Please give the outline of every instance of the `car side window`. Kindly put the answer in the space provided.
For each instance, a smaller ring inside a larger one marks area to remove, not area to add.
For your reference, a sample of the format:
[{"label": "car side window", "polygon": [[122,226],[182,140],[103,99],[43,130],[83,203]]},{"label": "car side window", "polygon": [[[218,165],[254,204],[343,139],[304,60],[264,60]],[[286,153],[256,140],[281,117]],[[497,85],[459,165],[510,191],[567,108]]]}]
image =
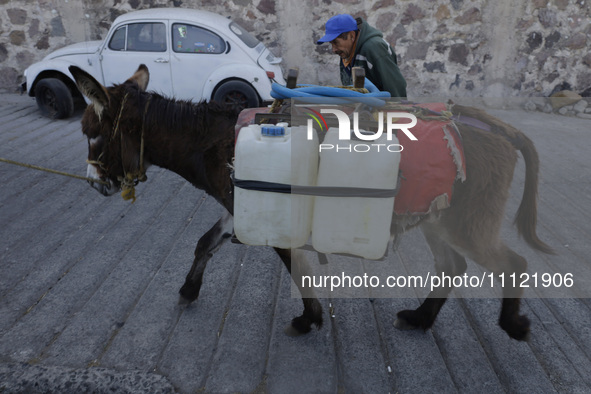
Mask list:
[{"label": "car side window", "polygon": [[231,22],[229,26],[230,30],[243,42],[250,48],[255,48],[260,42],[259,40],[246,30],[235,22]]},{"label": "car side window", "polygon": [[128,25],[127,40],[127,51],[163,52],[166,51],[166,29],[164,23],[135,23]]},{"label": "car side window", "polygon": [[121,51],[125,50],[126,34],[127,29],[126,26],[122,26],[117,29],[113,35],[109,43],[109,49],[117,51]]},{"label": "car side window", "polygon": [[173,50],[178,53],[202,53],[217,54],[224,53],[226,49],[226,43],[220,36],[208,30],[196,26],[185,24],[179,24],[177,23],[172,25]]},{"label": "car side window", "polygon": [[109,48],[118,51],[132,51],[155,52],[162,52],[166,51],[166,28],[164,23],[135,23],[123,26],[117,29],[113,35],[109,43]]}]

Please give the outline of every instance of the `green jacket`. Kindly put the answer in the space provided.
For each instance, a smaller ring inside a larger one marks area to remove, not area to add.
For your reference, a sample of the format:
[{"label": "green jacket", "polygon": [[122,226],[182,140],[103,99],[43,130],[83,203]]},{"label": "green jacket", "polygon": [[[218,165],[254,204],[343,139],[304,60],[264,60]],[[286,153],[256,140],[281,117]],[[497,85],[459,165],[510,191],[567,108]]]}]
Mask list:
[{"label": "green jacket", "polygon": [[381,91],[388,91],[394,97],[407,97],[406,90],[406,82],[398,67],[396,54],[389,44],[384,40],[382,32],[371,26],[361,18],[357,18],[358,26],[360,31],[355,51],[354,59],[352,63],[349,67],[345,67],[342,61],[340,63],[340,71],[341,81],[343,85],[352,85],[351,68],[360,66],[364,68],[366,77]]}]

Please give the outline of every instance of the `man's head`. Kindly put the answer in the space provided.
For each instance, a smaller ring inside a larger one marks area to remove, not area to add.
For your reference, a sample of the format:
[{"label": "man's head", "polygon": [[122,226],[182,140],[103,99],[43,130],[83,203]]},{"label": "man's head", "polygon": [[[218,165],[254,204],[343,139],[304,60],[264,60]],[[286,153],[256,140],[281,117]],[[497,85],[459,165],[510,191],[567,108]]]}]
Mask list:
[{"label": "man's head", "polygon": [[356,39],[357,23],[351,15],[345,14],[341,14],[333,17],[327,21],[325,35],[316,43],[319,45],[326,42],[330,42],[332,46],[332,51],[344,59],[349,58],[354,49],[355,39]]}]

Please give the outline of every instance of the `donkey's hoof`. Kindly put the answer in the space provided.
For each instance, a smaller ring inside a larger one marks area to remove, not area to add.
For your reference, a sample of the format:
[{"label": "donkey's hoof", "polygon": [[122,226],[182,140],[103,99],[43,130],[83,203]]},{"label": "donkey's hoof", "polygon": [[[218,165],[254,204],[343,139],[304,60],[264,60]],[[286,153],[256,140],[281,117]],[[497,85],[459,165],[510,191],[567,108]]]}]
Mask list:
[{"label": "donkey's hoof", "polygon": [[303,335],[305,335],[306,334],[295,329],[291,324],[286,327],[285,326],[284,333],[288,336],[293,337],[297,337]]},{"label": "donkey's hoof", "polygon": [[294,337],[306,334],[310,332],[312,323],[310,319],[302,316],[293,319],[290,325],[286,327],[284,331],[286,335]]},{"label": "donkey's hoof", "polygon": [[180,296],[179,299],[179,305],[182,305],[189,304],[198,298],[199,292],[199,288],[195,290],[194,287],[188,286],[185,284],[179,291]]},{"label": "donkey's hoof", "polygon": [[523,341],[528,341],[530,336],[530,323],[529,319],[525,316],[521,315],[515,319],[507,322],[500,321],[500,325],[503,330],[505,330],[510,337],[516,340]]},{"label": "donkey's hoof", "polygon": [[401,330],[412,330],[416,329],[421,328],[421,324],[417,316],[417,312],[413,310],[404,310],[397,313],[397,318],[394,323],[394,327]]},{"label": "donkey's hoof", "polygon": [[396,328],[400,330],[413,330],[418,328],[418,327],[411,324],[406,321],[407,320],[401,319],[396,319],[393,324],[395,328]]},{"label": "donkey's hoof", "polygon": [[192,303],[193,300],[189,300],[181,295],[179,295],[178,304],[178,305],[182,306],[186,306]]}]

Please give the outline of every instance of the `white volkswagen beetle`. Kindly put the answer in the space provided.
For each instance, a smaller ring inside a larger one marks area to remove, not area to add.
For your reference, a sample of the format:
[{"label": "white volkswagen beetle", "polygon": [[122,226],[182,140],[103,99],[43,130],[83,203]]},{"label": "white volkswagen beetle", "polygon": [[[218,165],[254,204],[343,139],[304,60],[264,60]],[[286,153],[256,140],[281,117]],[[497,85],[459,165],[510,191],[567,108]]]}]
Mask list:
[{"label": "white volkswagen beetle", "polygon": [[66,118],[72,115],[74,108],[74,99],[81,96],[68,69],[72,64],[82,68],[106,86],[124,82],[142,63],[148,65],[150,72],[149,89],[166,96],[195,101],[214,100],[228,103],[241,108],[259,106],[271,100],[271,82],[285,83],[279,64],[282,60],[276,57],[257,39],[233,21],[218,14],[197,10],[177,8],[158,8],[131,12],[118,17],[111,27],[104,41],[89,41],[68,46],[55,51],[26,69],[22,90],[35,97],[38,105],[43,114],[53,118]]}]

